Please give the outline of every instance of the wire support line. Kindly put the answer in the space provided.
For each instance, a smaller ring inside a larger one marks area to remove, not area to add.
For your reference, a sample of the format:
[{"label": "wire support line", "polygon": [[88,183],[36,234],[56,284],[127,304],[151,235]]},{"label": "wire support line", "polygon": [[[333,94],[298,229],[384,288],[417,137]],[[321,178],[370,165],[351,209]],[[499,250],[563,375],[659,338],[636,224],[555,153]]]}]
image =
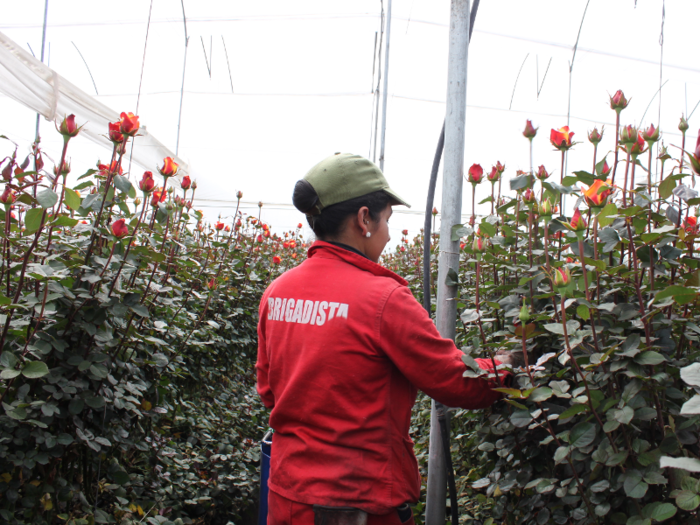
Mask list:
[{"label": "wire support line", "polygon": [[227,64],[228,68],[229,79],[230,81],[231,91],[232,95],[234,93],[234,89],[232,80],[232,76],[229,57],[228,55],[224,37],[225,36],[221,35],[223,45]]},{"label": "wire support line", "polygon": [[[142,91],[142,85],[144,72],[147,47],[150,27],[153,3],[153,0],[151,0],[150,3],[148,19],[146,28],[146,32],[144,46],[140,76],[139,85],[136,104],[135,114],[138,115],[139,111],[140,100]],[[131,147],[129,159],[129,167],[128,171],[131,172],[134,145],[135,141],[135,136],[131,142]]]},{"label": "wire support line", "polygon": [[71,42],[79,54],[84,63],[92,81],[96,94],[99,95],[94,78],[88,65],[84,57],[77,46],[72,40]]}]

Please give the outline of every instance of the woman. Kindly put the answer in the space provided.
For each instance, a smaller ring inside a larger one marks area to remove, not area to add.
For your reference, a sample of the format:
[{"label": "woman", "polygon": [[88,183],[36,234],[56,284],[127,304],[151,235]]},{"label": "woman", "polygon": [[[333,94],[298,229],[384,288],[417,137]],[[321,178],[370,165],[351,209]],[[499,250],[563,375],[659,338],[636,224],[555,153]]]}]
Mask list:
[{"label": "woman", "polygon": [[[419,500],[420,478],[409,432],[411,412],[418,388],[445,405],[474,409],[489,406],[500,397],[485,379],[463,379],[462,354],[451,340],[441,338],[432,321],[412,295],[405,280],[377,263],[390,238],[388,225],[393,205],[407,205],[389,186],[378,167],[360,156],[338,153],[318,163],[294,188],[293,203],[306,217],[318,240],[309,248],[308,259],[273,282],[263,296],[260,307],[257,389],[265,405],[271,409],[270,425],[275,431],[269,486],[269,525],[315,523],[342,522],[377,524],[413,523],[409,504]],[[483,369],[490,368],[491,360],[478,360]]]}]

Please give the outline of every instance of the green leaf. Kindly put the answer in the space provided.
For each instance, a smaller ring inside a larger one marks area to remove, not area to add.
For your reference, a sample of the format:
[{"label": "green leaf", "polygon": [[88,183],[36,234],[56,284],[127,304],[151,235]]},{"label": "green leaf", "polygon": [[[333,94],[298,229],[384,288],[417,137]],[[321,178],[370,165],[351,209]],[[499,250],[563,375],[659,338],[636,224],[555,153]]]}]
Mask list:
[{"label": "green leaf", "polygon": [[0,373],[0,379],[12,379],[20,375],[21,371],[16,369],[10,368],[5,368],[7,369],[3,369]]},{"label": "green leaf", "polygon": [[511,178],[509,182],[511,190],[516,191],[524,189],[530,187],[530,180],[531,176],[528,174],[522,175],[517,177]]},{"label": "green leaf", "polygon": [[665,357],[659,353],[654,351],[645,351],[635,357],[634,361],[642,365],[656,365],[666,361]]},{"label": "green leaf", "polygon": [[58,195],[50,189],[47,188],[42,191],[38,193],[36,198],[38,203],[40,204],[42,208],[47,209],[54,206],[58,201]]},{"label": "green leaf", "polygon": [[626,472],[623,487],[628,497],[638,499],[644,497],[648,489],[648,484],[644,482],[641,473],[635,469],[631,469]]},{"label": "green leaf", "polygon": [[698,293],[696,290],[677,285],[671,285],[662,291],[656,294],[654,301],[660,301],[668,297],[672,297],[678,304],[683,305],[692,302],[696,297]]},{"label": "green leaf", "polygon": [[454,242],[459,241],[460,238],[469,235],[471,229],[461,224],[454,224],[451,229],[451,241]]},{"label": "green leaf", "polygon": [[579,305],[577,308],[577,315],[583,319],[586,320],[590,319],[590,310],[587,306],[583,305]]},{"label": "green leaf", "polygon": [[141,317],[147,318],[150,317],[149,312],[147,307],[141,304],[137,304],[130,307],[132,311]]},{"label": "green leaf", "polygon": [[583,448],[591,444],[595,440],[596,434],[596,427],[591,423],[583,422],[574,426],[570,432],[569,439],[571,446],[578,448]]},{"label": "green leaf", "polygon": [[49,373],[49,369],[45,363],[38,361],[33,361],[27,363],[22,370],[22,374],[26,377],[31,379],[43,377]]},{"label": "green leaf", "polygon": [[114,186],[120,191],[124,193],[129,193],[133,187],[131,183],[127,177],[116,175],[114,178]]},{"label": "green leaf", "polygon": [[65,192],[64,201],[69,208],[73,210],[78,210],[81,205],[81,198],[78,193],[74,190],[69,188],[65,188]]},{"label": "green leaf", "polygon": [[594,182],[596,179],[593,175],[585,171],[578,171],[574,172],[574,176],[575,175],[577,180],[587,185],[587,186],[591,186]]},{"label": "green leaf", "polygon": [[[560,323],[548,323],[543,325],[544,328],[549,331],[556,334],[563,335],[564,331],[563,325]],[[580,322],[573,320],[568,320],[566,324],[568,334],[570,335],[574,333],[580,326]]]},{"label": "green leaf", "polygon": [[127,472],[123,471],[120,470],[112,474],[112,477],[116,484],[120,485],[124,485],[130,482],[130,478]]},{"label": "green leaf", "polygon": [[510,419],[511,422],[515,427],[520,428],[524,427],[530,424],[533,420],[532,416],[528,410],[515,410],[511,416]]},{"label": "green leaf", "polygon": [[448,286],[457,286],[459,283],[459,277],[457,273],[453,268],[449,268],[445,280],[445,284]]},{"label": "green leaf", "polygon": [[605,465],[610,467],[618,465],[622,463],[627,459],[628,453],[627,451],[621,451],[608,456],[605,462]]},{"label": "green leaf", "polygon": [[78,223],[78,219],[73,219],[65,215],[61,215],[53,222],[53,226],[58,227],[67,227],[72,228]]},{"label": "green leaf", "polygon": [[486,221],[482,221],[479,226],[479,230],[483,233],[490,237],[491,237],[495,236],[497,232],[495,226]]},{"label": "green leaf", "polygon": [[677,506],[683,510],[692,511],[696,509],[700,504],[700,497],[697,493],[686,490],[682,490],[677,493],[676,498],[676,502]]},{"label": "green leaf", "polygon": [[559,421],[564,420],[569,418],[577,414],[588,410],[588,405],[582,404],[577,404],[579,405],[574,405],[569,408],[563,412],[559,416]]},{"label": "green leaf", "polygon": [[44,211],[42,208],[30,208],[26,213],[24,222],[25,222],[26,233],[32,233],[36,231],[40,228],[43,215]]},{"label": "green leaf", "polygon": [[674,177],[666,177],[659,185],[659,196],[663,199],[668,199],[672,194],[673,189],[676,187],[676,182]]},{"label": "green leaf", "polygon": [[548,399],[552,396],[553,392],[551,388],[547,387],[539,387],[533,390],[528,398],[531,401],[536,402],[540,402],[544,401]]}]

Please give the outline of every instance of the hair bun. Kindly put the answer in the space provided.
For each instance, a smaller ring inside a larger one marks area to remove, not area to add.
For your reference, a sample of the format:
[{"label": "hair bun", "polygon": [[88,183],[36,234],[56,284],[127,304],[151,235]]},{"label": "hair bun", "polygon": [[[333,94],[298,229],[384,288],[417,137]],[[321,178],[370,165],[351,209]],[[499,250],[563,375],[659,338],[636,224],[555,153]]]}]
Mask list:
[{"label": "hair bun", "polygon": [[307,181],[302,179],[297,182],[294,188],[293,196],[292,198],[294,206],[301,212],[308,215],[317,215],[319,212],[316,206],[319,202],[319,197],[312,185]]}]

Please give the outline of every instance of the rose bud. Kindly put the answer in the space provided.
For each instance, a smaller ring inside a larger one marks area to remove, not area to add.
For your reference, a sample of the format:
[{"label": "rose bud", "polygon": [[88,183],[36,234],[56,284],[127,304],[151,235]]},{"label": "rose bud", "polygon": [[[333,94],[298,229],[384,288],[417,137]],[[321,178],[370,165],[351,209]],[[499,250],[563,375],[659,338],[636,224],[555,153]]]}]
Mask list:
[{"label": "rose bud", "polygon": [[277,256],[274,256],[272,261],[274,265],[275,264],[280,264],[282,260],[281,257],[276,255]]},{"label": "rose bud", "polygon": [[297,244],[295,240],[291,240],[289,244],[289,247],[292,249],[296,248]]},{"label": "rose bud", "polygon": [[263,237],[262,235],[258,235],[256,239],[258,243],[262,243],[263,241]]},{"label": "rose bud", "polygon": [[531,204],[535,204],[536,202],[535,192],[530,188],[527,188],[523,194],[523,201],[529,205]]},{"label": "rose bud", "polygon": [[618,116],[622,110],[626,108],[630,101],[626,99],[622,91],[623,90],[618,90],[610,99],[610,105],[611,109],[615,110],[617,112]]},{"label": "rose bud", "polygon": [[121,124],[118,120],[117,122],[111,122],[108,124],[109,132],[109,140],[115,144],[120,144],[124,142],[124,135],[120,131]]},{"label": "rose bud", "polygon": [[612,191],[610,186],[605,182],[597,178],[590,187],[583,192],[586,203],[590,207],[603,207],[607,202],[607,200]]},{"label": "rose bud", "polygon": [[689,125],[686,119],[685,119],[682,115],[679,123],[678,128],[682,133],[684,133],[689,129]]},{"label": "rose bud", "polygon": [[193,191],[197,189],[198,186],[196,181],[193,181],[191,187],[191,188]]},{"label": "rose bud", "polygon": [[112,223],[111,228],[112,233],[115,237],[119,238],[123,238],[125,236],[129,234],[128,228],[125,223],[125,219],[119,219]]},{"label": "rose bud", "polygon": [[611,168],[607,163],[607,160],[604,160],[603,166],[601,170],[600,175],[606,176],[610,174]]},{"label": "rose bud", "polygon": [[258,206],[260,208],[264,207],[263,206],[263,202],[261,201],[259,201]]},{"label": "rose bud", "polygon": [[547,172],[544,166],[545,165],[540,165],[536,174],[536,176],[539,180],[543,181],[547,179],[551,174]]},{"label": "rose bud", "polygon": [[403,230],[402,231],[402,235],[406,236],[408,235],[408,231],[409,230],[405,229]]},{"label": "rose bud", "polygon": [[190,188],[191,184],[191,180],[189,176],[187,175],[188,176],[184,176],[181,182],[181,187],[183,190],[187,190]]},{"label": "rose bud", "polygon": [[493,184],[498,181],[500,177],[500,173],[495,165],[494,167],[493,165],[491,172],[487,175],[487,179]]},{"label": "rose bud", "polygon": [[660,136],[660,132],[658,128],[655,128],[653,124],[651,124],[648,129],[644,130],[642,133],[643,139],[650,145],[658,141]]},{"label": "rose bud", "polygon": [[526,126],[523,132],[523,135],[531,141],[536,136],[538,128],[534,128],[530,119],[526,121]]},{"label": "rose bud", "polygon": [[469,168],[468,175],[468,181],[475,185],[480,183],[483,177],[483,168],[478,164],[474,164]]},{"label": "rose bud", "polygon": [[216,230],[220,230],[224,229],[224,223],[220,222],[216,222],[215,226]]},{"label": "rose bud", "polygon": [[4,204],[9,205],[13,204],[16,200],[16,198],[15,194],[11,189],[9,186],[6,186],[4,191],[0,197],[0,202]]},{"label": "rose bud", "polygon": [[242,199],[243,195],[242,191],[238,191],[236,194],[236,196],[238,200]]},{"label": "rose bud", "polygon": [[484,242],[482,238],[481,237],[477,237],[475,236],[472,246],[473,251],[477,253],[482,253],[485,251],[486,247]]},{"label": "rose bud", "polygon": [[567,223],[563,223],[567,228],[573,231],[584,231],[587,227],[587,222],[586,222],[578,208],[575,211],[571,221]]},{"label": "rose bud", "polygon": [[59,133],[64,136],[64,141],[68,141],[71,138],[77,136],[80,131],[81,127],[78,127],[75,121],[75,115],[71,114],[64,118],[60,124],[58,128]]},{"label": "rose bud", "polygon": [[432,211],[432,215],[435,216],[439,213],[436,207],[434,207]]},{"label": "rose bud", "polygon": [[642,133],[638,132],[637,140],[631,145],[631,149],[628,144],[628,150],[632,156],[636,158],[640,154],[646,152],[646,144]]},{"label": "rose bud", "polygon": [[161,188],[157,187],[153,192],[153,195],[151,201],[151,206],[153,207],[157,207],[159,202],[160,202],[164,201],[166,193]]},{"label": "rose bud", "polygon": [[128,113],[122,112],[120,116],[120,127],[119,131],[124,135],[133,137],[137,133],[140,126],[139,117],[130,112]]},{"label": "rose bud", "polygon": [[601,142],[603,136],[604,126],[601,128],[601,132],[598,131],[597,127],[588,133],[588,139],[592,144],[597,145]]},{"label": "rose bud", "polygon": [[406,249],[403,245],[402,247],[401,245],[400,250],[402,253],[406,251]]},{"label": "rose bud", "polygon": [[556,287],[564,287],[568,285],[571,281],[571,277],[569,269],[565,267],[555,268],[554,275],[554,283]]},{"label": "rose bud", "polygon": [[152,172],[146,171],[144,173],[141,181],[139,181],[139,187],[143,193],[149,193],[153,190],[155,186],[155,182],[152,175]]},{"label": "rose bud", "polygon": [[159,173],[165,177],[169,177],[173,176],[178,173],[179,166],[172,157],[166,157],[163,161],[163,166],[158,168]]},{"label": "rose bud", "polygon": [[505,169],[505,165],[503,165],[499,162],[501,161],[497,161],[496,168],[498,171],[500,175],[502,175]]},{"label": "rose bud", "polygon": [[521,308],[519,315],[519,318],[522,323],[527,323],[530,319],[529,309],[528,309],[527,305],[523,305]]},{"label": "rose bud", "polygon": [[142,203],[142,201],[141,199],[137,197],[134,201],[135,206],[139,207],[138,206]]},{"label": "rose bud", "polygon": [[550,133],[550,141],[555,148],[561,151],[569,150],[573,146],[572,139],[574,133],[570,131],[568,126],[563,127],[558,129],[559,130],[552,129]]},{"label": "rose bud", "polygon": [[620,137],[619,142],[622,144],[632,144],[636,142],[638,137],[638,132],[636,128],[631,125],[621,127],[620,132]]},{"label": "rose bud", "polygon": [[540,203],[538,209],[539,207],[539,215],[545,217],[551,216],[552,214],[552,205],[549,199],[546,199]]},{"label": "rose bud", "polygon": [[211,280],[207,282],[207,288],[210,290],[214,290],[216,287],[216,280],[217,279],[213,278]]},{"label": "rose bud", "polygon": [[693,216],[688,216],[683,223],[683,227],[688,235],[696,235],[698,232],[697,222],[697,218]]},{"label": "rose bud", "polygon": [[696,174],[700,175],[700,130],[699,135],[697,141],[695,150],[693,154],[688,153],[689,158],[691,163],[691,167]]}]

